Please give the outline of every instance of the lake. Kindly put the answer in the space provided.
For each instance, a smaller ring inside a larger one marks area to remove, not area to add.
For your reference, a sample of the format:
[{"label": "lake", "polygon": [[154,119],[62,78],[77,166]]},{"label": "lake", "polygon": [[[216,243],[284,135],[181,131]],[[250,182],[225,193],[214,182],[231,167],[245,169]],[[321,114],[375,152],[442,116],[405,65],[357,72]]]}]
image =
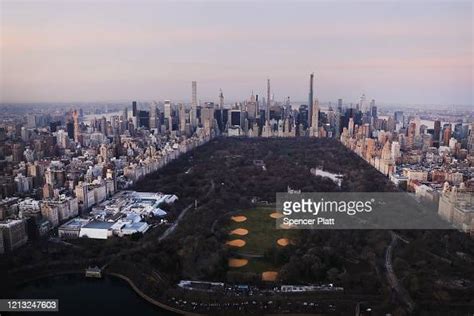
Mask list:
[{"label": "lake", "polygon": [[[41,312],[40,315],[76,315],[87,316],[98,315],[102,316],[109,315],[178,315],[153,305],[142,298],[124,281],[118,278],[110,276],[106,276],[101,279],[86,278],[81,274],[72,274],[44,278],[29,282],[21,287],[16,294],[16,298],[40,298],[59,299],[59,312],[50,312],[52,313]],[[10,315],[30,315],[33,313],[21,313],[15,312]]]}]

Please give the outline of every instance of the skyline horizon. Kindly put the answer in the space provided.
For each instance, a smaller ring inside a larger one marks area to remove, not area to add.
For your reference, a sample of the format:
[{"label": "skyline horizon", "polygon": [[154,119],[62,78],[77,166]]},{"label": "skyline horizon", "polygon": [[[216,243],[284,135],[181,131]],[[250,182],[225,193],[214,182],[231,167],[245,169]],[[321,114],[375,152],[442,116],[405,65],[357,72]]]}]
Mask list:
[{"label": "skyline horizon", "polygon": [[[315,94],[322,100],[330,100],[334,95],[347,100],[357,99],[364,91],[375,99],[398,104],[449,104],[472,105],[473,30],[473,2],[402,3],[328,2],[279,2],[268,4],[261,1],[216,3],[212,2],[159,2],[135,4],[131,2],[62,2],[54,0],[47,2],[1,1],[0,103],[74,102],[116,102],[136,95],[146,99],[162,98],[186,100],[190,95],[189,78],[200,78],[198,90],[203,99],[215,98],[219,87],[223,87],[227,100],[239,100],[256,86],[265,91],[264,77],[271,78],[276,101],[291,96],[296,100],[307,100],[309,74],[316,69]],[[268,14],[260,15],[262,9]]]}]

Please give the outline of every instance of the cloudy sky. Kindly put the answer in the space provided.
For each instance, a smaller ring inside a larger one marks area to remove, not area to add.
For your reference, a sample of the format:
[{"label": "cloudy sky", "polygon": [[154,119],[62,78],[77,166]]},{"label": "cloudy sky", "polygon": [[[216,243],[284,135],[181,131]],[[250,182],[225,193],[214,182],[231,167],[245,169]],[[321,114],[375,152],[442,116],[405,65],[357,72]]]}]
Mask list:
[{"label": "cloudy sky", "polygon": [[135,1],[16,1],[0,0],[1,21],[0,72],[2,102],[29,102],[161,100],[189,100],[191,96],[191,80],[198,81],[198,96],[202,101],[215,100],[221,87],[227,100],[242,100],[252,92],[265,94],[266,77],[271,78],[275,100],[282,100],[288,96],[293,100],[307,100],[309,73],[316,72],[316,94],[322,102],[343,98],[349,102],[356,102],[362,93],[383,103],[418,104],[473,104],[473,2],[390,1],[386,2],[322,1],[195,1],[191,2]]}]

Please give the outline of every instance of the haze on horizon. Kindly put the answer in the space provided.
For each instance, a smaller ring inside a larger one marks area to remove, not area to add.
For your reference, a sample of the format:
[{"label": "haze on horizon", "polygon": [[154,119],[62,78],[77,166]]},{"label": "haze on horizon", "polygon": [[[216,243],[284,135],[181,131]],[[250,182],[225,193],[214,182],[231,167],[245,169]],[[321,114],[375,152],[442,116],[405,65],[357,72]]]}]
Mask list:
[{"label": "haze on horizon", "polygon": [[191,80],[198,81],[198,98],[203,101],[216,100],[221,87],[227,100],[242,100],[254,93],[265,95],[266,78],[271,78],[275,100],[282,101],[288,96],[298,101],[307,99],[309,73],[316,72],[316,96],[323,101],[341,98],[348,102],[356,102],[362,93],[378,101],[405,104],[473,104],[473,1],[434,2],[358,2],[340,1],[336,2],[204,1],[200,2],[72,1],[0,1],[1,20],[0,73],[0,102],[48,102],[150,100],[191,100]]}]

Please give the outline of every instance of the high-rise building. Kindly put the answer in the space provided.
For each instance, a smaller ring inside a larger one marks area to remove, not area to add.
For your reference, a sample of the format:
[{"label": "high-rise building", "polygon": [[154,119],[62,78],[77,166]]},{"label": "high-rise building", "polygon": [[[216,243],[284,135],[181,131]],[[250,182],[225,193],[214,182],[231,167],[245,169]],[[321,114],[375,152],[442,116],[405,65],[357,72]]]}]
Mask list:
[{"label": "high-rise building", "polygon": [[74,140],[75,142],[79,142],[79,132],[80,134],[79,125],[79,115],[77,110],[74,110],[73,113],[74,131]]},{"label": "high-rise building", "polygon": [[224,96],[222,90],[223,89],[220,89],[219,98],[219,108],[222,109],[224,105]]},{"label": "high-rise building", "polygon": [[123,121],[128,121],[128,109],[129,108],[125,107],[123,113]]},{"label": "high-rise building", "polygon": [[445,124],[443,128],[443,145],[445,146],[449,146],[449,141],[451,138],[452,131],[451,130],[451,124]]},{"label": "high-rise building", "polygon": [[191,128],[193,128],[197,126],[198,124],[197,105],[198,107],[197,94],[197,83],[196,81],[192,81],[192,92],[191,107],[189,115],[190,117],[190,122]]},{"label": "high-rise building", "polygon": [[231,118],[230,122],[231,126],[241,126],[241,120],[242,114],[241,110],[235,109],[237,110],[232,110],[230,113]]},{"label": "high-rise building", "polygon": [[159,120],[158,113],[157,104],[153,101],[150,106],[149,118],[150,120],[149,125],[150,129],[157,129],[159,125],[158,120]]},{"label": "high-rise building", "polygon": [[270,100],[271,98],[270,96],[271,92],[270,83],[270,79],[267,79],[267,101],[266,108],[265,110],[267,114],[266,115],[268,118],[268,112],[270,109],[271,104]]},{"label": "high-rise building", "polygon": [[165,100],[164,103],[164,117],[166,122],[167,120],[167,127],[170,132],[172,129],[171,105],[171,101],[169,100]]},{"label": "high-rise building", "polygon": [[26,221],[23,219],[19,220],[8,220],[10,219],[4,221],[0,221],[0,234],[2,235],[3,243],[3,247],[0,247],[7,251],[11,251],[25,244],[28,240],[26,228]]},{"label": "high-rise building", "polygon": [[206,104],[201,110],[201,120],[203,127],[205,131],[210,132],[211,130],[214,126],[214,106],[211,102],[211,104]]},{"label": "high-rise building", "polygon": [[441,127],[441,123],[439,120],[435,120],[437,121],[434,121],[433,141],[433,146],[435,147],[439,147],[440,143]]},{"label": "high-rise building", "polygon": [[137,106],[137,102],[135,101],[133,101],[132,104],[132,120],[133,124],[135,127],[136,129],[139,125],[139,120],[138,115],[139,115]]},{"label": "high-rise building", "polygon": [[138,113],[138,122],[137,127],[144,127],[148,129],[150,128],[149,123],[150,125],[150,112],[143,110],[139,110]]},{"label": "high-rise building", "polygon": [[187,121],[186,117],[186,113],[185,108],[183,104],[180,104],[179,107],[179,114],[178,112],[179,118],[179,129],[181,133],[185,133],[186,129],[186,121]]},{"label": "high-rise building", "polygon": [[137,103],[138,102],[134,101],[132,103],[132,116],[135,117],[138,115],[137,110]]},{"label": "high-rise building", "polygon": [[366,113],[370,111],[369,110],[366,100],[366,96],[363,93],[360,99],[359,105],[359,109],[362,113]]},{"label": "high-rise building", "polygon": [[314,100],[313,89],[314,73],[311,73],[310,76],[309,88],[308,105],[308,127],[312,127],[313,111],[313,104]]},{"label": "high-rise building", "polygon": [[403,124],[404,122],[404,115],[403,111],[395,111],[394,114],[394,118],[396,123],[400,123]]},{"label": "high-rise building", "polygon": [[408,149],[412,149],[413,148],[415,143],[416,127],[416,123],[412,121],[409,125],[407,131],[407,141],[406,146]]},{"label": "high-rise building", "polygon": [[316,98],[313,103],[311,111],[312,115],[311,122],[310,120],[311,135],[309,136],[318,137],[319,137],[319,102],[317,98]]},{"label": "high-rise building", "polygon": [[375,103],[375,101],[376,100],[372,99],[370,105],[370,114],[371,114],[370,116],[374,119],[378,118],[377,117],[377,107]]},{"label": "high-rise building", "polygon": [[338,102],[337,109],[339,113],[342,113],[343,101],[344,100],[340,98],[339,100],[338,98]]},{"label": "high-rise building", "polygon": [[393,141],[391,145],[391,157],[393,161],[397,161],[401,156],[400,147],[400,143],[396,141]]},{"label": "high-rise building", "polygon": [[196,107],[198,105],[197,102],[197,83],[196,81],[192,81],[192,107]]},{"label": "high-rise building", "polygon": [[474,123],[471,123],[471,126],[468,138],[467,147],[467,149],[470,154],[474,154]]}]

